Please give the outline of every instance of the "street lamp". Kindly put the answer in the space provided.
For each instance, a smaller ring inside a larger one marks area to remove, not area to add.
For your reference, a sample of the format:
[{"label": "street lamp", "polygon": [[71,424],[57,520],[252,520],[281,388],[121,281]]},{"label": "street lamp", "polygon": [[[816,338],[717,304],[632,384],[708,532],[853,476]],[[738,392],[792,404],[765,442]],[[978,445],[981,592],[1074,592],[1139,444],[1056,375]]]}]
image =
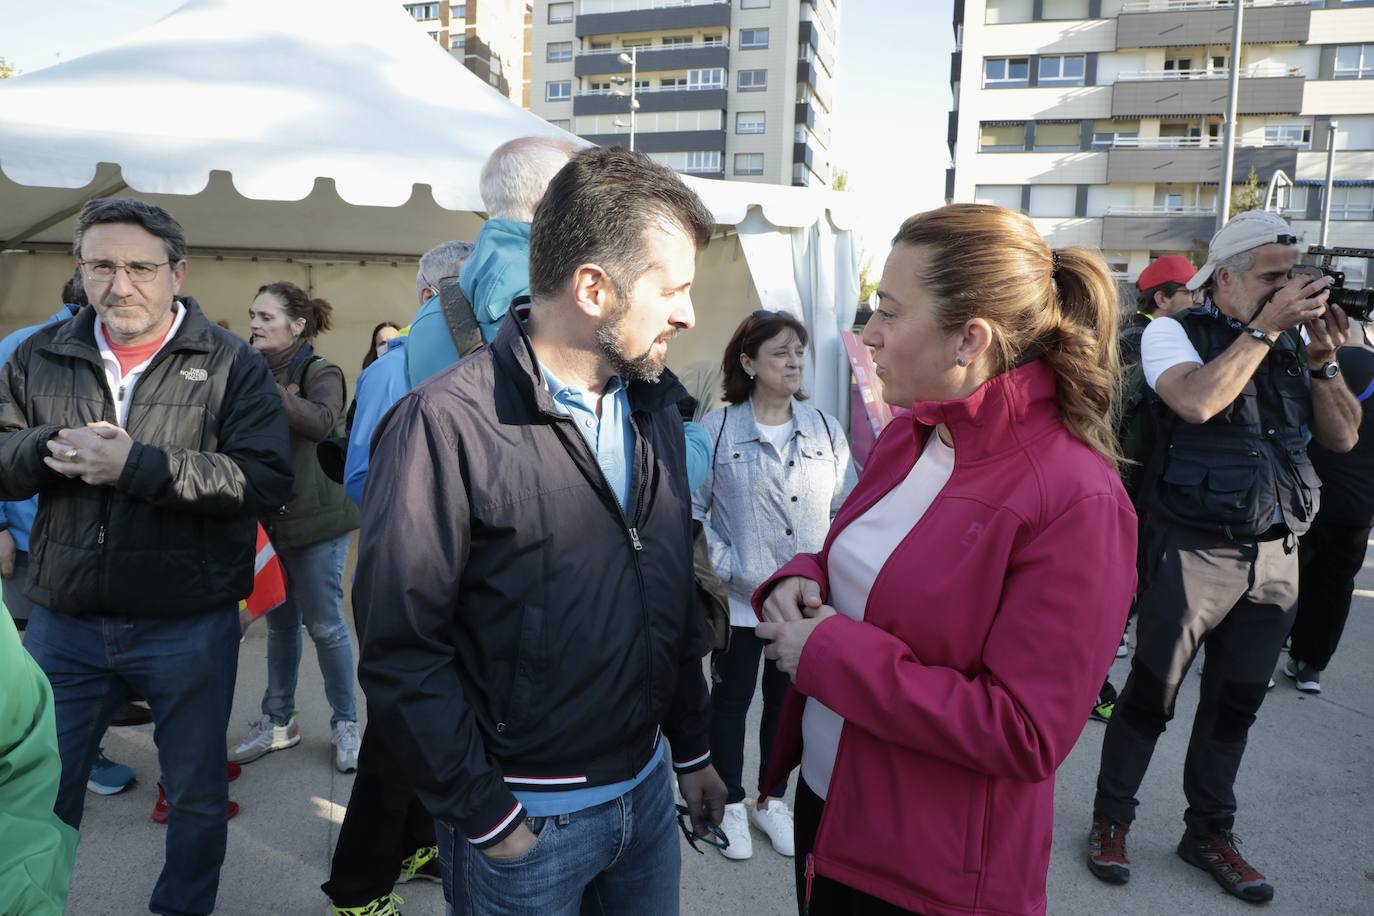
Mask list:
[{"label": "street lamp", "polygon": [[629,65],[631,69],[629,95],[630,107],[629,131],[630,129],[629,148],[632,153],[635,147],[635,121],[636,113],[639,108],[639,103],[636,97],[637,53],[637,47],[632,47],[628,53],[623,52],[619,54],[618,59],[620,63]]}]

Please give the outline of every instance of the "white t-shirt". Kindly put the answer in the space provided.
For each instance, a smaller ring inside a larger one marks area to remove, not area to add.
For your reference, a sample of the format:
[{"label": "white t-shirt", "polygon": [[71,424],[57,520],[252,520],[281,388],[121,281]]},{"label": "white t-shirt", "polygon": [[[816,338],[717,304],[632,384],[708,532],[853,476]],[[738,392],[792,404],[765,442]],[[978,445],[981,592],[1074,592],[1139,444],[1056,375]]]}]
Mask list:
[{"label": "white t-shirt", "polygon": [[[1160,318],[1150,322],[1145,329],[1141,339],[1141,365],[1145,380],[1151,389],[1155,389],[1158,378],[1172,367],[1183,364],[1202,365],[1204,361],[1190,340],[1182,324],[1171,318]],[[1300,333],[1304,342],[1309,342],[1305,327]]]},{"label": "white t-shirt", "polygon": [[98,314],[95,319],[95,340],[101,356],[108,388],[116,405],[117,425],[124,428],[129,412],[135,387],[150,364],[178,331],[186,316],[187,310],[174,300],[173,304],[174,318],[159,347],[149,358],[124,374],[120,363],[110,347],[105,332],[103,323]]},{"label": "white t-shirt", "polygon": [[[840,532],[833,543],[828,558],[830,603],[838,613],[862,621],[872,585],[891,554],[921,519],[953,474],[955,451],[932,432],[922,454],[907,476],[875,505]],[[826,799],[844,718],[812,697],[807,699],[804,711],[802,775],[809,787],[822,799]]]},{"label": "white t-shirt", "polygon": [[[795,417],[779,425],[767,425],[755,421],[760,437],[765,441],[771,443],[780,456],[785,459],[787,449],[795,434],[796,422]],[[728,599],[731,627],[753,628],[758,624],[758,619],[749,600],[730,593]]]},{"label": "white t-shirt", "polygon": [[756,421],[756,426],[762,439],[772,444],[777,452],[782,455],[786,449],[789,442],[792,438],[796,425],[795,417],[779,425],[767,425]]}]

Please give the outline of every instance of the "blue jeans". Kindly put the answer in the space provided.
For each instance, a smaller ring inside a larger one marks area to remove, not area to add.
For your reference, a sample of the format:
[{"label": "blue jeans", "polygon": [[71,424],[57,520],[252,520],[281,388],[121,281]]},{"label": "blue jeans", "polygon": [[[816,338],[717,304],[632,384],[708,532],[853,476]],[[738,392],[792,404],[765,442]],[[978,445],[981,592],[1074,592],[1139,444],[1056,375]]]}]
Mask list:
[{"label": "blue jeans", "polygon": [[295,694],[302,651],[301,628],[303,623],[314,642],[327,698],[332,710],[331,724],[357,720],[353,652],[350,634],[344,619],[342,579],[348,546],[347,534],[301,548],[277,549],[286,579],[286,602],[266,615],[268,628],[267,649],[268,686],[262,702],[262,712],[278,725],[286,725],[295,711]]},{"label": "blue jeans", "polygon": [[512,859],[494,860],[470,844],[466,837],[441,820],[436,825],[449,916],[636,916],[643,914],[674,916],[679,912],[681,851],[668,763],[619,799],[573,814],[529,819],[526,824],[537,836],[536,844],[525,853]]},{"label": "blue jeans", "polygon": [[240,638],[237,608],[229,607],[181,619],[149,619],[124,617],[82,618],[59,614],[38,606],[31,615],[24,644],[52,683],[62,772],[55,812],[65,822],[80,829],[87,778],[108,724],[130,689],[145,697],[151,709],[163,786],[170,806],[164,865],[151,897],[150,910],[163,915],[206,914],[213,912],[227,838],[226,733],[234,691]]}]

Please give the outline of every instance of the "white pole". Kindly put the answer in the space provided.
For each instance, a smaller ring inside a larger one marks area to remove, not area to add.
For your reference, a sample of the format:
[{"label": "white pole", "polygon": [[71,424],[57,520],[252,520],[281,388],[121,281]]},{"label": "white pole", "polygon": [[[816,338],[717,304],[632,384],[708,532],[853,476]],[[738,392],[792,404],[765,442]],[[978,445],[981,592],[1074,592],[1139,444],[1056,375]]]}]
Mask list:
[{"label": "white pole", "polygon": [[1333,120],[1329,124],[1327,140],[1327,158],[1325,182],[1323,194],[1322,215],[1320,230],[1320,245],[1324,247],[1328,245],[1328,238],[1331,206],[1334,184],[1334,173],[1337,121]]},{"label": "white pole", "polygon": [[1229,218],[1234,170],[1234,153],[1238,103],[1242,40],[1243,0],[1235,0],[1235,4],[1230,55],[1229,88],[1223,145],[1223,157],[1220,193],[1216,223],[1218,229],[1225,225]]},{"label": "white pole", "polygon": [[630,130],[629,148],[632,153],[635,148],[636,114],[637,105],[636,92],[637,60],[637,47],[632,47],[631,52],[631,78],[630,101]]}]

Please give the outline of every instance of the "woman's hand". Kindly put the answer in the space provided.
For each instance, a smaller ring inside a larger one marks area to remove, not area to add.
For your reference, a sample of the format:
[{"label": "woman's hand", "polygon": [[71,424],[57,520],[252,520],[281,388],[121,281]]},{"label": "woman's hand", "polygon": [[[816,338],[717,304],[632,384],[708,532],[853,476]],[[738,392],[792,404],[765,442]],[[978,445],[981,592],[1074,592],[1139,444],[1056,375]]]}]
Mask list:
[{"label": "woman's hand", "polygon": [[766,657],[776,662],[778,668],[789,676],[795,684],[797,669],[806,643],[817,626],[837,613],[834,609],[828,606],[821,606],[813,610],[808,609],[808,618],[793,621],[776,623],[761,622],[755,629],[757,637],[768,642],[763,651]]},{"label": "woman's hand", "polygon": [[804,613],[814,612],[822,607],[821,592],[819,584],[813,580],[802,576],[790,576],[777,582],[762,605],[762,618],[767,623],[780,623],[802,621]]}]

